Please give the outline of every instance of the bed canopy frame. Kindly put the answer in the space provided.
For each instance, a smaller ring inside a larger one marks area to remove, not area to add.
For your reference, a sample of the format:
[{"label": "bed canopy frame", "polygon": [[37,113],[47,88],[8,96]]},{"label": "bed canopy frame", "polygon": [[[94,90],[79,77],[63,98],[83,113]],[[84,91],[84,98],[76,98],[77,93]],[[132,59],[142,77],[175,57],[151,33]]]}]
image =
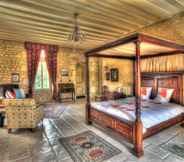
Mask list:
[{"label": "bed canopy frame", "polygon": [[[86,92],[87,96],[86,111],[86,124],[92,124],[91,113],[92,113],[90,105],[90,98],[89,65],[89,58],[92,57],[113,58],[120,59],[126,59],[134,61],[134,91],[136,99],[135,100],[135,104],[136,108],[135,113],[136,118],[133,124],[133,128],[132,142],[134,145],[135,152],[138,157],[142,156],[144,152],[143,149],[143,125],[141,119],[141,68],[140,64],[142,59],[161,56],[166,56],[184,53],[184,46],[165,40],[139,33],[136,33],[117,40],[98,47],[93,49],[88,50],[85,52],[86,60]],[[124,123],[125,127],[123,125],[123,131],[124,129],[128,125]],[[177,121],[180,121],[184,119],[183,115],[180,120],[178,119]],[[176,124],[176,122],[171,123]]]}]

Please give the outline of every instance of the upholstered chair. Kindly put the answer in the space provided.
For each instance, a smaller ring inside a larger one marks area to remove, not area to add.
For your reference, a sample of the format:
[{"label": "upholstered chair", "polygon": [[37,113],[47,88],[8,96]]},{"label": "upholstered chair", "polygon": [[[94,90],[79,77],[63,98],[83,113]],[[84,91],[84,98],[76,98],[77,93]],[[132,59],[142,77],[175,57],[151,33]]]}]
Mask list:
[{"label": "upholstered chair", "polygon": [[33,130],[33,129],[37,127],[38,123],[42,121],[43,117],[43,108],[40,106],[36,105],[35,100],[33,99],[5,99],[4,98],[3,103],[6,107],[6,111],[7,127],[9,133],[10,133],[12,129],[25,128],[29,128]]}]

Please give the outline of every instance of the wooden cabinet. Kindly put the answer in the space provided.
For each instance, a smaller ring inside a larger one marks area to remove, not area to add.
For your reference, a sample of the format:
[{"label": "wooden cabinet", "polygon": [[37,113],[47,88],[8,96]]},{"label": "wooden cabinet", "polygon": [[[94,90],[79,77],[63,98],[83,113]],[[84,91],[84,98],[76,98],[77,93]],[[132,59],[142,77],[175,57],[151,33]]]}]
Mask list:
[{"label": "wooden cabinet", "polygon": [[75,101],[75,88],[73,83],[59,83],[58,86],[58,97],[62,103],[62,101],[65,101],[70,100]]}]

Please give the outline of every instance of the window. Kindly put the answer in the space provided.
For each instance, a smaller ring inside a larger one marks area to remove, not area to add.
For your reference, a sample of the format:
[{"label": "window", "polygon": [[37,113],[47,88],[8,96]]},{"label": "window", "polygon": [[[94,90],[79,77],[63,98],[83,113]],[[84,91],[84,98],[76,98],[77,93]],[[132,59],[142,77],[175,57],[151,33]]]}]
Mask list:
[{"label": "window", "polygon": [[35,87],[36,91],[38,89],[49,89],[50,85],[49,87],[49,75],[46,61],[45,56],[45,52],[43,49],[41,52],[40,59],[38,65],[38,67],[35,80]]}]

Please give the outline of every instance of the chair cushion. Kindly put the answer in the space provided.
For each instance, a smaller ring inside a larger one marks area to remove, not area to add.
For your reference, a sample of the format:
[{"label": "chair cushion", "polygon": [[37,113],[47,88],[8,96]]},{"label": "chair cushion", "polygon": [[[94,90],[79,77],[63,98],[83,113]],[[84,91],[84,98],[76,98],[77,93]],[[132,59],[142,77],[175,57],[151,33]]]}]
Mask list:
[{"label": "chair cushion", "polygon": [[15,99],[16,97],[16,95],[14,91],[7,90],[5,93],[5,97],[8,99]]},{"label": "chair cushion", "polygon": [[23,89],[14,89],[14,91],[16,95],[16,99],[24,99],[25,97],[25,95]]},{"label": "chair cushion", "polygon": [[26,98],[26,97],[25,93],[23,89],[20,89],[22,96],[22,98]]}]

